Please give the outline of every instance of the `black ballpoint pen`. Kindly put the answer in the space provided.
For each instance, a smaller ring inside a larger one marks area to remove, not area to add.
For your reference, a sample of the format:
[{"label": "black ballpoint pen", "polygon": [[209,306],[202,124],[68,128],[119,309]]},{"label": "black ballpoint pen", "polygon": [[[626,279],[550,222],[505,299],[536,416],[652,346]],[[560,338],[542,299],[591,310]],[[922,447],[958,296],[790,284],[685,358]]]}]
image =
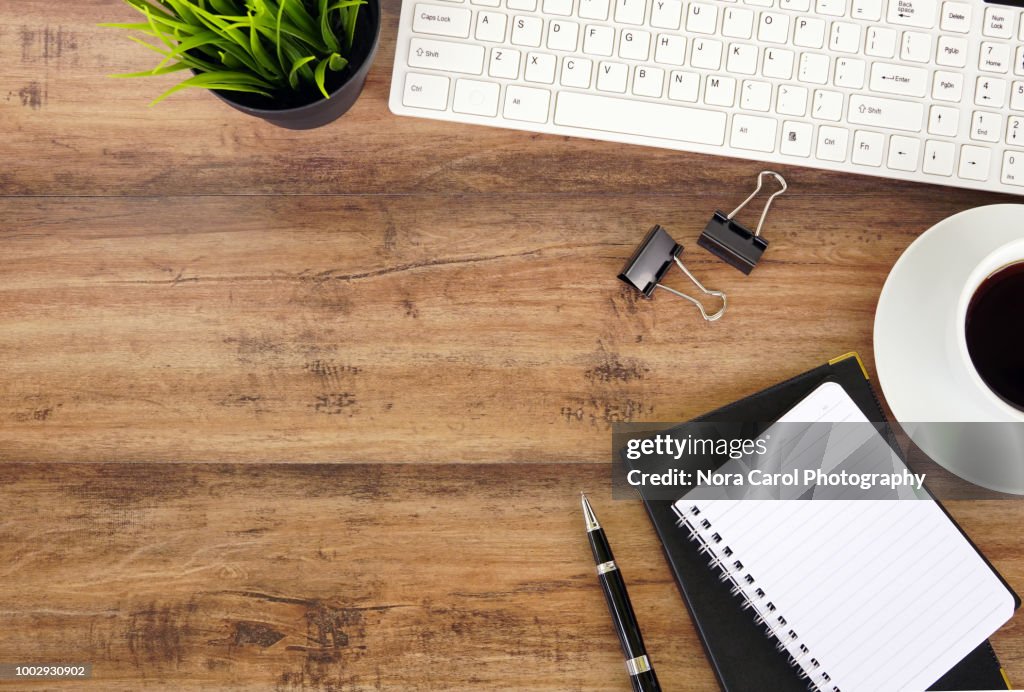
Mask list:
[{"label": "black ballpoint pen", "polygon": [[585,495],[581,493],[582,506],[587,528],[588,537],[597,567],[597,572],[626,660],[626,666],[634,692],[660,692],[661,688],[646,652],[641,633],[623,580],[606,537]]}]

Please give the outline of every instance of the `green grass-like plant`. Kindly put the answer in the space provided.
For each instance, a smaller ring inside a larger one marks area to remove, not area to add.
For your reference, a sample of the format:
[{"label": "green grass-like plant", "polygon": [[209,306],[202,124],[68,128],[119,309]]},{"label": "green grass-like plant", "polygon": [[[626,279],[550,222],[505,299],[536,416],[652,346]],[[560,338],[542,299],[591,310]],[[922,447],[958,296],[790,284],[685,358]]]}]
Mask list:
[{"label": "green grass-like plant", "polygon": [[147,41],[135,36],[131,39],[162,55],[163,59],[153,70],[112,76],[123,78],[145,77],[191,69],[198,73],[161,94],[153,104],[187,87],[251,93],[280,100],[291,92],[303,92],[317,88],[326,98],[330,97],[325,85],[327,71],[339,72],[347,66],[354,40],[359,9],[367,0],[123,0],[145,16],[145,21],[137,23],[111,23],[100,25],[139,32],[158,42]]}]

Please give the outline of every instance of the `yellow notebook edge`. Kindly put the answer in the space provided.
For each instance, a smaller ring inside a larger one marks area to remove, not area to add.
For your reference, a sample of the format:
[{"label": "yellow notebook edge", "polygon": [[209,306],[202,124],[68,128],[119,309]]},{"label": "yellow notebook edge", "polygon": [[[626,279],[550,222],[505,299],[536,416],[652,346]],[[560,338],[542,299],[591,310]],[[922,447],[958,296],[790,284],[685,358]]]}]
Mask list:
[{"label": "yellow notebook edge", "polygon": [[828,361],[828,365],[834,365],[842,361],[852,358],[856,359],[857,362],[866,380],[870,380],[870,377],[866,367],[861,357],[857,351],[851,351],[831,359]]}]

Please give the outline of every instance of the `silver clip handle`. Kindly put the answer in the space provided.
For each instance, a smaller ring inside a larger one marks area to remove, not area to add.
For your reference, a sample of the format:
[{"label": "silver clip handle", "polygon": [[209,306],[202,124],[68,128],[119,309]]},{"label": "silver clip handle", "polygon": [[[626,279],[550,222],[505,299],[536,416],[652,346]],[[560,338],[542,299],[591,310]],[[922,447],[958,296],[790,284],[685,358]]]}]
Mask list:
[{"label": "silver clip handle", "polygon": [[775,198],[787,191],[787,184],[784,178],[777,172],[767,170],[759,173],[758,178],[757,186],[753,192],[735,209],[726,218],[731,220],[752,200],[758,195],[763,186],[763,178],[770,175],[775,177],[776,181],[780,184],[781,188],[769,197],[763,209],[754,234],[755,237],[760,236],[763,224],[765,220],[770,207]]},{"label": "silver clip handle", "polygon": [[722,317],[727,307],[727,300],[726,295],[723,291],[707,289],[685,266],[678,257],[674,257],[675,262],[684,274],[690,279],[692,283],[706,295],[718,297],[722,302],[721,308],[713,314],[709,314],[702,303],[695,298],[675,289],[659,283],[657,287],[665,290],[677,296],[685,299],[696,305],[704,319],[709,322],[716,321]]}]

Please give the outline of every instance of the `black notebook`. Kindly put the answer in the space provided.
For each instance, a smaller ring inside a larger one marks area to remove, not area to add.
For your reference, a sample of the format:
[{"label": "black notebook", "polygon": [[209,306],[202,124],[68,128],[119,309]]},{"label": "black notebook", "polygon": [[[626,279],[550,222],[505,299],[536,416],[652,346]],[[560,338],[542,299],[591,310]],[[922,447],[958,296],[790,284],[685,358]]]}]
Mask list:
[{"label": "black notebook", "polygon": [[[1018,599],[939,506],[931,502],[890,503],[899,511],[912,513],[897,522],[911,532],[920,524],[922,538],[944,541],[952,550],[931,552],[934,558],[952,554],[951,565],[962,571],[961,579],[943,579],[950,566],[940,572],[918,571],[921,591],[912,595],[920,607],[903,609],[903,619],[871,604],[871,598],[886,591],[877,583],[859,594],[874,612],[864,621],[895,642],[902,641],[907,667],[894,666],[891,654],[887,668],[862,664],[881,643],[861,630],[858,646],[848,645],[856,637],[836,636],[835,628],[822,620],[828,613],[812,607],[815,602],[840,611],[853,598],[815,590],[816,580],[800,582],[763,541],[780,540],[771,528],[790,530],[801,522],[787,524],[780,507],[747,502],[734,503],[728,523],[719,515],[726,502],[685,523],[696,539],[680,526],[680,512],[700,510],[699,504],[644,500],[719,680],[726,690],[807,690],[809,680],[821,690],[844,689],[829,682],[835,678],[853,680],[855,689],[887,689],[901,686],[919,689],[949,669],[929,690],[1009,689],[990,645],[985,641],[972,651],[956,653],[956,647],[972,637],[979,642],[1019,605]],[[869,421],[885,420],[857,357],[842,358],[698,419],[706,422],[775,421],[827,382],[839,383],[850,406],[858,408]],[[715,533],[717,520],[726,547],[749,556],[748,564],[741,565],[744,575],[756,569],[760,583],[739,583],[734,579],[719,580],[724,556],[715,554],[717,569],[709,568],[706,539]],[[841,503],[801,503],[800,511],[821,511],[826,532],[830,520],[836,532],[852,523]],[[970,611],[973,629],[938,607],[950,608],[964,600],[956,588],[966,583],[978,587],[966,593],[978,601],[979,609]],[[894,587],[902,588],[906,603],[907,569],[891,575]],[[766,424],[750,423],[743,435],[753,438],[765,433]],[[928,624],[944,620],[958,631],[928,630]],[[914,629],[937,639],[899,637]],[[791,553],[800,544],[781,540],[780,547]],[[743,607],[744,601],[760,596],[760,607]],[[865,570],[876,578],[885,576],[885,569]],[[758,540],[751,527],[763,527],[764,535]],[[859,533],[847,528],[850,541]],[[781,612],[787,602],[789,621]],[[774,590],[775,600],[763,590]]]}]

